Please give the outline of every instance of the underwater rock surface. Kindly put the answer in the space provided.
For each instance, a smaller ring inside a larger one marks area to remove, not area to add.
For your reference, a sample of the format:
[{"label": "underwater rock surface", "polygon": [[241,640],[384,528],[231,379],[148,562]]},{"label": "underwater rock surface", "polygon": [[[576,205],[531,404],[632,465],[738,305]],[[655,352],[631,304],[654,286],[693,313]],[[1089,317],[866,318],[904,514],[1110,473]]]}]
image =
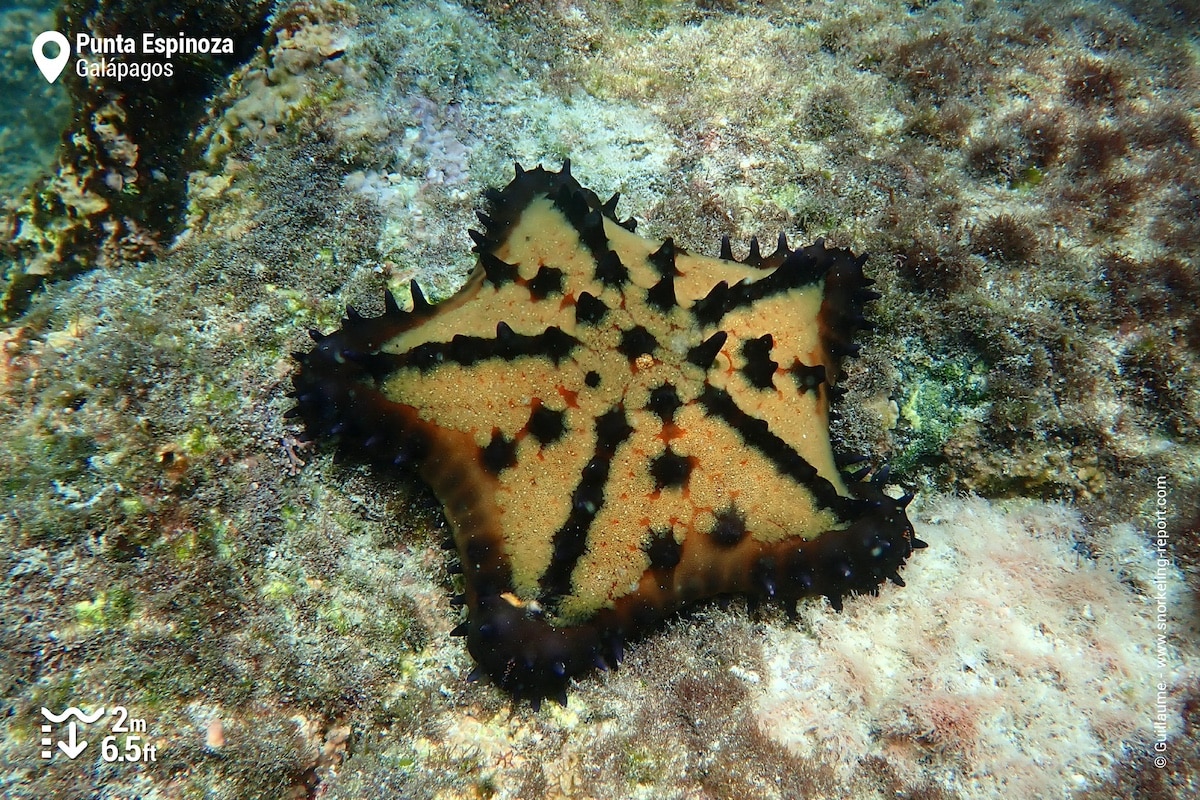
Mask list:
[{"label": "underwater rock surface", "polygon": [[[0,581],[6,613],[0,622],[1,780],[6,796],[417,797],[1009,797],[1015,790],[1057,797],[1188,797],[1200,774],[1196,620],[1200,435],[1196,202],[1200,87],[1190,5],[1039,4],[747,3],[611,4],[584,0],[570,5],[429,2],[280,4],[269,19],[261,47],[220,86],[205,120],[178,134],[193,148],[180,237],[158,256],[108,263],[30,294],[28,309],[0,328]],[[305,331],[337,329],[347,304],[374,318],[415,279],[431,304],[451,298],[475,266],[467,238],[483,190],[509,180],[512,162],[558,164],[571,154],[601,198],[619,191],[645,237],[700,254],[766,231],[868,253],[878,293],[830,433],[846,448],[892,464],[892,481],[918,491],[908,516],[927,548],[907,562],[903,590],[888,584],[834,612],[823,598],[801,601],[794,621],[775,606],[703,607],[627,649],[621,669],[574,682],[568,707],[518,705],[486,682],[466,683],[473,659],[459,638],[441,507],[419,481],[398,481],[304,444],[285,420],[296,350],[312,347]],[[40,708],[123,706],[146,723],[158,760],[140,765],[102,763],[96,736],[79,759],[39,759]]]}]

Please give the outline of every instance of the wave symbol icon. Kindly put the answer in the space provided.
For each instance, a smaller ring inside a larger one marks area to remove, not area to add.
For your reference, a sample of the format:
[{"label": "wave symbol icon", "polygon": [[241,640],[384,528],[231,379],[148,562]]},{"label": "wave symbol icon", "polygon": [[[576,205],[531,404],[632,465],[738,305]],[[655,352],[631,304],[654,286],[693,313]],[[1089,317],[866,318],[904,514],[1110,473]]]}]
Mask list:
[{"label": "wave symbol icon", "polygon": [[74,707],[68,707],[62,714],[58,715],[53,714],[49,709],[42,707],[41,712],[49,721],[56,724],[64,721],[73,716],[75,717],[82,723],[90,724],[96,721],[103,715],[104,711],[103,707],[98,708],[93,714],[89,715],[84,714],[81,709]]}]

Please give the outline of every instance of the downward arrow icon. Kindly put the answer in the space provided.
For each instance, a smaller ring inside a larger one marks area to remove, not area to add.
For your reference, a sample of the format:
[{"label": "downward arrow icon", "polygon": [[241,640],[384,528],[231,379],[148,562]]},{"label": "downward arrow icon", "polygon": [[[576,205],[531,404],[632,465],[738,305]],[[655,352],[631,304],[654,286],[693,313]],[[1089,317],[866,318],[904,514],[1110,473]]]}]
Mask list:
[{"label": "downward arrow icon", "polygon": [[77,741],[77,729],[75,721],[70,721],[68,728],[68,742],[58,742],[58,746],[69,759],[73,759],[82,753],[87,746],[87,741]]}]

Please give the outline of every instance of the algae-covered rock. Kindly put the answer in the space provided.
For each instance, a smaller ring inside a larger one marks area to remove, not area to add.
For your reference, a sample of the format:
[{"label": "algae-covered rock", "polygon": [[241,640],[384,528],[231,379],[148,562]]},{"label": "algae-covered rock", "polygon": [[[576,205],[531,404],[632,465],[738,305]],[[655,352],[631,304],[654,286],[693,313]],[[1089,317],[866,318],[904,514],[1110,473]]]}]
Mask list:
[{"label": "algae-covered rock", "polygon": [[[130,36],[140,49],[144,31],[170,37],[177,33],[229,39],[229,52],[178,55],[170,59],[172,71],[149,78],[79,75],[71,63],[59,79],[69,95],[70,119],[60,136],[58,151],[51,174],[32,182],[10,213],[11,237],[0,252],[4,271],[0,277],[0,314],[10,320],[27,307],[32,292],[42,285],[99,266],[120,266],[161,254],[180,224],[188,161],[186,154],[194,127],[203,112],[203,100],[233,67],[248,57],[260,44],[269,2],[213,3],[197,0],[182,3],[68,2],[59,7],[53,26],[75,44],[79,34],[96,37]],[[164,61],[163,55],[110,56],[114,60]]]},{"label": "algae-covered rock", "polygon": [[[202,81],[140,86],[67,81],[72,115],[53,170],[9,205],[0,353],[0,793],[16,798],[126,797],[701,798],[768,797],[1187,797],[1200,776],[1197,587],[1200,583],[1199,213],[1200,76],[1194,3],[603,2],[309,0],[264,4],[66,2],[60,30],[221,32],[238,42],[233,58],[175,64]],[[567,708],[516,706],[486,681],[470,682],[471,658],[451,632],[463,619],[440,506],[412,473],[377,473],[307,441],[288,419],[295,352],[313,347],[308,331],[337,329],[348,304],[371,317],[415,278],[434,301],[454,294],[475,263],[468,234],[485,188],[505,183],[515,162],[557,168],[565,155],[602,198],[619,191],[641,234],[714,256],[725,233],[743,259],[752,233],[863,250],[877,293],[860,357],[849,360],[834,433],[846,446],[892,462],[891,493],[913,490],[916,534],[932,544],[911,558],[902,588],[846,599],[845,611],[804,603],[793,620],[773,604],[706,606],[627,648],[621,668],[572,683]],[[158,751],[154,763],[106,763],[93,728],[83,756],[40,759],[42,712],[125,706]]]}]

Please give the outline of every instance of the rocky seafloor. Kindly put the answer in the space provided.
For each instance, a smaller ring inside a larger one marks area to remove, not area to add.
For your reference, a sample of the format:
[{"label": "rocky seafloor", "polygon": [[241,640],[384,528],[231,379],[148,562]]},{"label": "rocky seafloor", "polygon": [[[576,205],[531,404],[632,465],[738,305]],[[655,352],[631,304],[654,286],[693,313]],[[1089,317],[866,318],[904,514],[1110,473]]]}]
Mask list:
[{"label": "rocky seafloor", "polygon": [[[74,114],[47,174],[45,145],[11,148],[5,208],[0,346],[0,581],[1,792],[11,797],[799,798],[1193,797],[1200,777],[1200,380],[1200,7],[1193,3],[489,2],[180,4],[170,11],[118,3],[64,3],[58,26],[214,25],[238,41],[236,58],[180,63],[205,78],[166,114],[154,88],[68,83]],[[459,622],[439,506],[414,476],[382,474],[308,443],[286,419],[293,351],[310,347],[307,330],[336,328],[347,304],[378,314],[388,288],[403,299],[414,277],[434,300],[450,296],[473,266],[468,234],[484,188],[506,183],[514,162],[555,168],[568,156],[579,179],[639,219],[639,233],[712,255],[726,233],[741,257],[750,238],[826,239],[867,253],[879,293],[861,355],[849,365],[836,436],[892,467],[895,486],[918,494],[909,514],[929,548],[911,558],[904,581],[833,612],[823,599],[802,605],[795,620],[773,606],[704,605],[631,647],[620,670],[579,679],[566,707],[517,705],[487,682],[467,683],[472,660],[450,632]],[[97,736],[81,757],[40,759],[41,708],[127,706],[156,748],[155,762],[106,763]]]}]

